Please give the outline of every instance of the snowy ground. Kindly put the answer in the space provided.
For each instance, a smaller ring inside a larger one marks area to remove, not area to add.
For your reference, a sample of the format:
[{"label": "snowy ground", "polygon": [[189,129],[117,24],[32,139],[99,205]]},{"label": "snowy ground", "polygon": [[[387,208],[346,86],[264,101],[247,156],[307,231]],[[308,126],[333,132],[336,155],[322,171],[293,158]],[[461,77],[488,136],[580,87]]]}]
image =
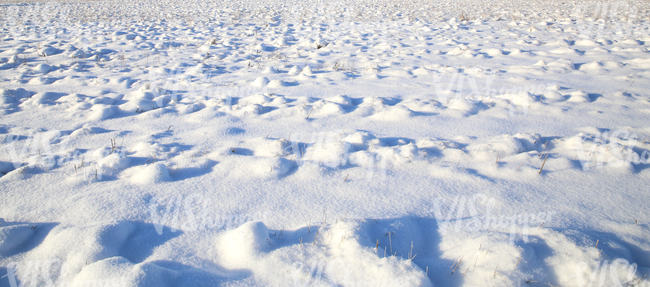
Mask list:
[{"label": "snowy ground", "polygon": [[0,4],[0,286],[650,286],[650,187],[650,92],[650,33],[648,2],[514,1],[251,1],[133,1],[18,3],[14,0]]}]

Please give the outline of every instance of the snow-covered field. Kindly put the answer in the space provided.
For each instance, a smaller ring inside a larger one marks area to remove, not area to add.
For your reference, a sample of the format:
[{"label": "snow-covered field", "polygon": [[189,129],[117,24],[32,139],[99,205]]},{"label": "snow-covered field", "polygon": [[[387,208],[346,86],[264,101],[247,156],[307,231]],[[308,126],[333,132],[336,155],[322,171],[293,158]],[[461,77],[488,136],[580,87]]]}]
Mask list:
[{"label": "snow-covered field", "polygon": [[0,2],[0,286],[583,286],[650,286],[650,125],[650,4],[646,1],[417,1],[278,1],[152,1]]}]

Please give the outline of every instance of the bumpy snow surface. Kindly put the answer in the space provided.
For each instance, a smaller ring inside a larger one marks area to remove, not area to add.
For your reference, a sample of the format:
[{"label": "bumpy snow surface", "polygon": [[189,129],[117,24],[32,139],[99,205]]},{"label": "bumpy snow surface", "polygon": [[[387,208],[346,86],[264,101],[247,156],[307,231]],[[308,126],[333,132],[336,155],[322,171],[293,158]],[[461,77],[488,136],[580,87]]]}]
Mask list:
[{"label": "bumpy snow surface", "polygon": [[396,1],[256,1],[133,0],[119,1],[0,3],[0,286],[650,286],[650,163],[650,71],[648,2],[644,1]]}]

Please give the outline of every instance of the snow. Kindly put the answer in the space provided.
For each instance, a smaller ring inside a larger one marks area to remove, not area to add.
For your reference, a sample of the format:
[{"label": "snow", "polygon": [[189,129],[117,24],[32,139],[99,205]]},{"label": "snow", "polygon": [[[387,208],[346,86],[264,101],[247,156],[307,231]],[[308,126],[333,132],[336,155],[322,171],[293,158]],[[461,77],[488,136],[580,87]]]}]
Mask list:
[{"label": "snow", "polygon": [[647,181],[650,177],[649,7],[647,2],[437,0],[433,1],[176,1],[7,2],[0,5],[0,249],[0,286],[591,286],[650,286],[650,207]]}]

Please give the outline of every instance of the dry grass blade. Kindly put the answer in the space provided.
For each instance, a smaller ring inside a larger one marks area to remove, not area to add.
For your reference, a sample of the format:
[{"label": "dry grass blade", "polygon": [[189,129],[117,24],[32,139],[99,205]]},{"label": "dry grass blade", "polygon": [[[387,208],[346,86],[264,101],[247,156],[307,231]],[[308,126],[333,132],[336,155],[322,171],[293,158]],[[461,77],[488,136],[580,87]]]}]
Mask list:
[{"label": "dry grass blade", "polygon": [[546,161],[548,157],[548,153],[544,159],[544,161],[542,165],[538,174],[541,174],[542,171]]}]

